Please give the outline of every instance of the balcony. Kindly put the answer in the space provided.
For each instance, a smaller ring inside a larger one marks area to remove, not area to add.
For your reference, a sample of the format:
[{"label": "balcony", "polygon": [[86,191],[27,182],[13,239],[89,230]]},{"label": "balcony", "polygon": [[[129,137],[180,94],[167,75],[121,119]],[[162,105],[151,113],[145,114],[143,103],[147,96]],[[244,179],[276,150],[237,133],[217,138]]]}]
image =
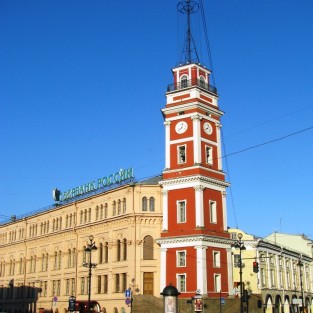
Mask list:
[{"label": "balcony", "polygon": [[181,90],[186,89],[192,87],[197,87],[204,90],[217,95],[217,88],[208,84],[201,80],[197,79],[192,79],[194,80],[184,80],[178,83],[168,85],[167,90],[167,92],[169,92]]}]

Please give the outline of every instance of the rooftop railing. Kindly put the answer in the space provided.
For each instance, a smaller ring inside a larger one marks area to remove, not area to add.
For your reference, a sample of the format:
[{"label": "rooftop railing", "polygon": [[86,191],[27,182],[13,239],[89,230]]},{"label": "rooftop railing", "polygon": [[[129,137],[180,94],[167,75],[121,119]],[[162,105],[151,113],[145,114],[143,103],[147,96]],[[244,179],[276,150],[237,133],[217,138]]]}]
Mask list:
[{"label": "rooftop railing", "polygon": [[196,86],[196,87],[200,87],[199,88],[210,92],[214,94],[217,94],[217,88],[204,82],[204,81],[197,79],[194,79],[190,80],[184,80],[178,83],[168,85],[167,90],[167,92],[176,91],[176,90],[180,90]]}]

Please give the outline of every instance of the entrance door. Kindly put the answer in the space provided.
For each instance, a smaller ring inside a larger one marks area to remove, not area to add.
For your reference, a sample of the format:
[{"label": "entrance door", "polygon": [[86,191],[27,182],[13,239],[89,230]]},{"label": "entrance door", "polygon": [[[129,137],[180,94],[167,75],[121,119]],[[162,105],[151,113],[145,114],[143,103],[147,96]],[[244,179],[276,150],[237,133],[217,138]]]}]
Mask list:
[{"label": "entrance door", "polygon": [[153,295],[154,277],[154,273],[152,272],[144,272],[143,275],[143,294],[149,295]]}]

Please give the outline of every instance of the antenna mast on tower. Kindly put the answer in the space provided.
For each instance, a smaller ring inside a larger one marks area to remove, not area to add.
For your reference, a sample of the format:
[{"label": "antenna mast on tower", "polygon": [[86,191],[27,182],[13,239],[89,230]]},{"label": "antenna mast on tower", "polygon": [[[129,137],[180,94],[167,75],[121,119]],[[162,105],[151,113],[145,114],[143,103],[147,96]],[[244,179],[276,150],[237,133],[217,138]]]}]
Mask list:
[{"label": "antenna mast on tower", "polygon": [[[185,46],[182,53],[182,57],[183,59],[183,54],[185,54],[185,62],[188,63],[200,63],[198,55],[195,44],[193,38],[191,30],[190,15],[197,12],[199,7],[198,3],[194,1],[186,0],[187,1],[182,1],[178,3],[177,8],[178,11],[182,13],[187,15],[187,30],[186,35]],[[194,60],[192,57],[193,53],[195,56]]]}]

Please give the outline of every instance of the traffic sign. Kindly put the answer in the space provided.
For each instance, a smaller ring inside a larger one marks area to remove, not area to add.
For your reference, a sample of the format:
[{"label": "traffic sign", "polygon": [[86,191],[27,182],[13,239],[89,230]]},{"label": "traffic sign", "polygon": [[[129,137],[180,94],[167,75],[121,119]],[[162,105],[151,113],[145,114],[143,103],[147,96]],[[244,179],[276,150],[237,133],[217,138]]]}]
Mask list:
[{"label": "traffic sign", "polygon": [[126,289],[125,292],[125,297],[127,298],[131,298],[131,290],[130,289]]},{"label": "traffic sign", "polygon": [[127,297],[125,300],[125,304],[128,305],[132,304],[131,303],[131,298]]}]

